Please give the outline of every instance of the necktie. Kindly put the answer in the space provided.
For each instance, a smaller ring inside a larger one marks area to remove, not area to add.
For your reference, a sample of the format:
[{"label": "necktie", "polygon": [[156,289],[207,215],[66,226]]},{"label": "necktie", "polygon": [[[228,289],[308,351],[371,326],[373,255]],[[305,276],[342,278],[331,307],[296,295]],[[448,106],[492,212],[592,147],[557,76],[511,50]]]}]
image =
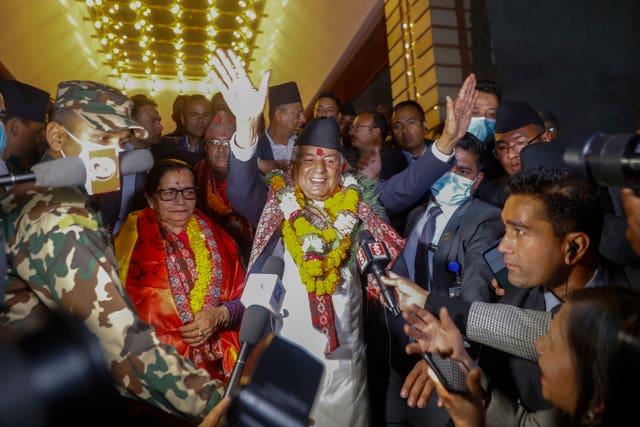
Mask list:
[{"label": "necktie", "polygon": [[430,268],[429,255],[430,247],[434,237],[436,225],[436,219],[442,212],[441,208],[437,206],[434,206],[429,209],[427,216],[427,220],[423,229],[417,245],[414,267],[414,275],[416,282],[423,288],[430,291]]}]

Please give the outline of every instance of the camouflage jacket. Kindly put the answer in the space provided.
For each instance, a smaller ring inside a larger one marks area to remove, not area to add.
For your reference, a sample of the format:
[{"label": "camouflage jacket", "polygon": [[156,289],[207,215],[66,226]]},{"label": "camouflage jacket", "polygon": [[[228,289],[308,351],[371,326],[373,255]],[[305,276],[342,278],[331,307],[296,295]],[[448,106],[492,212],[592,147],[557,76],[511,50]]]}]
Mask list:
[{"label": "camouflage jacket", "polygon": [[98,214],[88,205],[87,196],[70,188],[37,191],[32,189],[8,193],[0,202],[2,211],[8,259],[7,288],[4,307],[0,313],[1,324],[10,326],[37,316],[47,308],[63,310],[80,317],[91,332],[98,338],[117,388],[122,395],[139,399],[170,413],[197,419],[205,415],[220,399],[220,382],[212,380],[206,371],[196,368],[173,348],[160,342],[151,326],[139,319],[120,281],[110,236]]}]

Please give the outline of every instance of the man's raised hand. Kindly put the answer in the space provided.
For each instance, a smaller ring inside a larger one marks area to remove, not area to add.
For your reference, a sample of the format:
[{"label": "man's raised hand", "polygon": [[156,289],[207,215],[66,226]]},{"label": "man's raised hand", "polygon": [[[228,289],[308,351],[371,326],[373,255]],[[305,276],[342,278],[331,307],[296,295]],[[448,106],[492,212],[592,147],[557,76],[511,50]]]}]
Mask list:
[{"label": "man's raised hand", "polygon": [[448,154],[452,152],[455,144],[466,132],[470,123],[473,108],[479,92],[475,89],[476,83],[476,77],[472,72],[465,80],[459,90],[455,100],[452,100],[448,95],[446,98],[446,114],[444,126],[442,134],[438,140],[437,147],[441,152]]},{"label": "man's raised hand", "polygon": [[236,119],[237,131],[236,143],[244,145],[254,143],[257,138],[257,132],[258,120],[264,109],[266,101],[269,82],[271,71],[264,72],[259,88],[254,86],[236,54],[231,50],[216,49],[216,54],[213,58],[213,66],[216,72],[211,76]]}]

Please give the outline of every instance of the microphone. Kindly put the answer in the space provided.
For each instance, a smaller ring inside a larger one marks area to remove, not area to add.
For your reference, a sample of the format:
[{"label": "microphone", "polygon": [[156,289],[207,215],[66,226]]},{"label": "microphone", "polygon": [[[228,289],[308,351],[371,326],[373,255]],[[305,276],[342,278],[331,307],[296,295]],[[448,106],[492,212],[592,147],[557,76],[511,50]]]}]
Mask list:
[{"label": "microphone", "polygon": [[31,167],[31,172],[20,174],[11,174],[0,176],[0,186],[12,186],[23,183],[35,181],[35,185],[41,187],[63,187],[83,184],[86,180],[86,170],[81,159],[76,157],[68,157],[39,163]]},{"label": "microphone", "polygon": [[260,273],[250,274],[245,284],[245,289],[240,301],[247,307],[243,317],[239,333],[239,340],[242,345],[228,385],[224,397],[230,396],[238,386],[243,371],[251,351],[260,339],[270,319],[272,314],[279,316],[285,291],[280,278],[284,270],[284,263],[283,258],[271,255],[266,261]]},{"label": "microphone", "polygon": [[246,281],[244,291],[241,297],[241,301],[245,307],[249,307],[253,305],[259,305],[266,308],[275,317],[282,317],[281,309],[284,298],[285,292],[281,279],[284,269],[284,263],[283,258],[271,255],[266,261],[261,273],[256,273],[249,275]]},{"label": "microphone", "polygon": [[[83,161],[78,157],[66,157],[36,164],[31,167],[31,172],[19,174],[7,174],[0,177],[0,186],[14,186],[22,183],[35,182],[36,187],[62,187],[83,185],[86,181],[86,169]],[[138,149],[121,153],[120,166],[120,174],[125,175],[146,171],[150,169],[153,165],[153,157],[149,150]]]},{"label": "microphone", "polygon": [[236,362],[233,369],[224,397],[230,396],[236,391],[243,371],[251,351],[261,338],[265,328],[268,323],[270,318],[270,314],[269,310],[262,306],[258,305],[252,305],[247,308],[243,317],[239,333],[239,340],[242,345]]},{"label": "microphone", "polygon": [[146,149],[133,149],[135,150],[125,151],[120,154],[120,171],[121,175],[127,175],[147,171],[153,167],[154,163],[153,157],[150,151]]},{"label": "microphone", "polygon": [[385,268],[391,260],[389,253],[384,242],[375,241],[370,231],[363,229],[358,232],[356,237],[359,247],[356,258],[359,268],[360,274],[373,273],[381,290],[387,306],[390,311],[396,316],[400,316],[400,311],[398,307],[392,290],[383,283],[381,278],[385,273]]}]

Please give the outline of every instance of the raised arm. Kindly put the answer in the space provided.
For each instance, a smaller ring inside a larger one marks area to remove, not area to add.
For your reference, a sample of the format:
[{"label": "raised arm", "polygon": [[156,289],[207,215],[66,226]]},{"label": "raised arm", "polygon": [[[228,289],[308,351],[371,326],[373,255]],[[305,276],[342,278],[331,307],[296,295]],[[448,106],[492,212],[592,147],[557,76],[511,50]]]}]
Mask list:
[{"label": "raised arm", "polygon": [[455,144],[465,133],[468,128],[471,118],[471,113],[478,93],[475,89],[476,79],[474,74],[470,74],[465,80],[456,97],[455,101],[448,97],[446,99],[447,108],[444,128],[441,136],[436,142],[434,146],[412,164],[401,172],[378,184],[379,200],[389,215],[399,212],[417,202],[430,188],[433,183],[452,167],[449,161],[452,157]]},{"label": "raised arm", "polygon": [[460,88],[454,102],[448,95],[446,98],[446,115],[442,135],[436,142],[436,146],[439,151],[445,154],[452,154],[455,144],[466,132],[469,126],[474,105],[478,96],[478,92],[475,88],[476,84],[476,79],[475,74],[471,73],[465,80]]},{"label": "raised arm", "polygon": [[253,147],[257,141],[259,120],[265,106],[269,81],[271,72],[265,72],[258,88],[253,85],[240,60],[232,50],[226,50],[218,49],[213,60],[216,73],[212,77],[236,119],[236,132],[234,144],[237,148],[246,149]]},{"label": "raised arm", "polygon": [[260,117],[264,108],[270,75],[270,71],[266,72],[262,79],[259,89],[255,88],[237,56],[231,51],[217,50],[214,59],[214,67],[217,74],[213,79],[236,118],[236,124],[237,128],[231,146],[230,165],[227,175],[227,195],[230,202],[238,212],[256,226],[267,197],[268,189],[264,184],[258,169],[258,163],[255,157],[256,145],[258,138],[258,126]]}]

